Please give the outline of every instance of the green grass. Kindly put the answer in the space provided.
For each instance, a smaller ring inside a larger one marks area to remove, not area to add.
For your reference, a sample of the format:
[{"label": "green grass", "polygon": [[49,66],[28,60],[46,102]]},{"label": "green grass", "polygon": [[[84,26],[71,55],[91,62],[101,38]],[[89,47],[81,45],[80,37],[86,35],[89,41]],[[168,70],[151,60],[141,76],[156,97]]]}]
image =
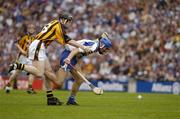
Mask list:
[{"label": "green grass", "polygon": [[[143,99],[137,99],[137,94],[133,94],[114,92],[106,92],[102,95],[95,95],[91,92],[79,92],[77,100],[80,106],[69,106],[65,105],[59,106],[46,106],[46,94],[42,91],[35,95],[29,95],[24,91],[18,91],[14,90],[9,94],[5,94],[3,90],[0,90],[0,119],[180,119],[180,95],[160,94],[142,94]],[[56,97],[60,98],[65,103],[68,97],[69,93],[68,91],[55,91],[54,93]]]}]

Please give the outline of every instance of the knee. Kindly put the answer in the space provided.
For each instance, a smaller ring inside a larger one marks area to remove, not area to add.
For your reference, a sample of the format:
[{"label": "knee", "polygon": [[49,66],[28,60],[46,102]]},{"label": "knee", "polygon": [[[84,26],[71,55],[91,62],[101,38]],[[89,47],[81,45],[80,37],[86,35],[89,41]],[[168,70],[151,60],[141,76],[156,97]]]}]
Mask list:
[{"label": "knee", "polygon": [[43,73],[39,72],[37,72],[36,76],[39,78],[41,78],[45,75]]},{"label": "knee", "polygon": [[63,87],[64,82],[62,80],[61,83],[60,81],[58,85],[59,89],[60,89],[64,88]]},{"label": "knee", "polygon": [[75,82],[79,85],[81,85],[83,82],[83,80],[75,80]]}]

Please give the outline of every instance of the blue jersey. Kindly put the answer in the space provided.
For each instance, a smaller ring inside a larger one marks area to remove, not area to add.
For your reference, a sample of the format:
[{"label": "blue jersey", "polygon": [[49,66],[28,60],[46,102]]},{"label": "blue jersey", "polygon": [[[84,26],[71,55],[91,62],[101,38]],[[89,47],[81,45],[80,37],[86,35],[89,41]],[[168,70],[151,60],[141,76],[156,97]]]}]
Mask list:
[{"label": "blue jersey", "polygon": [[[99,46],[99,42],[97,38],[97,40],[92,40],[85,39],[77,41],[79,44],[89,47],[91,53],[96,52]],[[66,44],[65,47],[65,49],[71,51],[75,49],[77,47],[72,46],[68,44]],[[85,52],[83,49],[79,48],[79,54],[84,54]]]},{"label": "blue jersey", "polygon": [[[99,47],[99,43],[98,39],[96,40],[92,40],[85,39],[77,41],[79,44],[89,47],[90,51],[89,53],[86,53],[83,49],[79,48],[79,53],[75,56],[73,57],[71,61],[71,65],[75,66],[77,64],[77,60],[82,57],[85,56],[86,56],[92,53],[97,52]],[[64,65],[64,59],[66,59],[71,52],[72,51],[76,48],[76,47],[66,44],[65,47],[65,49],[62,53],[60,59],[60,64],[62,68]],[[72,67],[70,66],[68,66],[69,71],[72,70]]]}]

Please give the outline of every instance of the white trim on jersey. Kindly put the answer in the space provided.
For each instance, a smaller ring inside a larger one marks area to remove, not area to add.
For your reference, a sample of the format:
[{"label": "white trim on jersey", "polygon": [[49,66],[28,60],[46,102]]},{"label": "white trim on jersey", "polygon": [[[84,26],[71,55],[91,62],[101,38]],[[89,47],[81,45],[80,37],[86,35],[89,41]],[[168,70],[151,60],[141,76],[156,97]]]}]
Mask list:
[{"label": "white trim on jersey", "polygon": [[[77,41],[78,43],[87,47],[89,47],[89,49],[93,52],[96,50],[99,44],[98,40],[91,40],[87,39],[84,39]],[[65,46],[65,50],[66,49],[70,51],[73,51],[71,50],[75,49],[75,47],[68,44],[66,44]],[[86,52],[83,50],[84,49],[79,48],[79,52],[82,53]],[[90,43],[90,45],[86,45],[87,42],[87,44]]]}]

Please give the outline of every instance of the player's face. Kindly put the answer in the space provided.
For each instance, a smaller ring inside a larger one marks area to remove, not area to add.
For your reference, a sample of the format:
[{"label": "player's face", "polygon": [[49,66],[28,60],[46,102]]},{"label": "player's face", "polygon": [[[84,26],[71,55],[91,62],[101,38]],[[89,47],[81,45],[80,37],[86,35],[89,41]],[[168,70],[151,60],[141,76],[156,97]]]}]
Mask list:
[{"label": "player's face", "polygon": [[108,48],[104,47],[104,45],[100,47],[99,52],[101,55],[106,55],[110,50],[110,48]]},{"label": "player's face", "polygon": [[33,34],[35,31],[35,26],[33,24],[29,24],[27,28],[28,33]]}]

